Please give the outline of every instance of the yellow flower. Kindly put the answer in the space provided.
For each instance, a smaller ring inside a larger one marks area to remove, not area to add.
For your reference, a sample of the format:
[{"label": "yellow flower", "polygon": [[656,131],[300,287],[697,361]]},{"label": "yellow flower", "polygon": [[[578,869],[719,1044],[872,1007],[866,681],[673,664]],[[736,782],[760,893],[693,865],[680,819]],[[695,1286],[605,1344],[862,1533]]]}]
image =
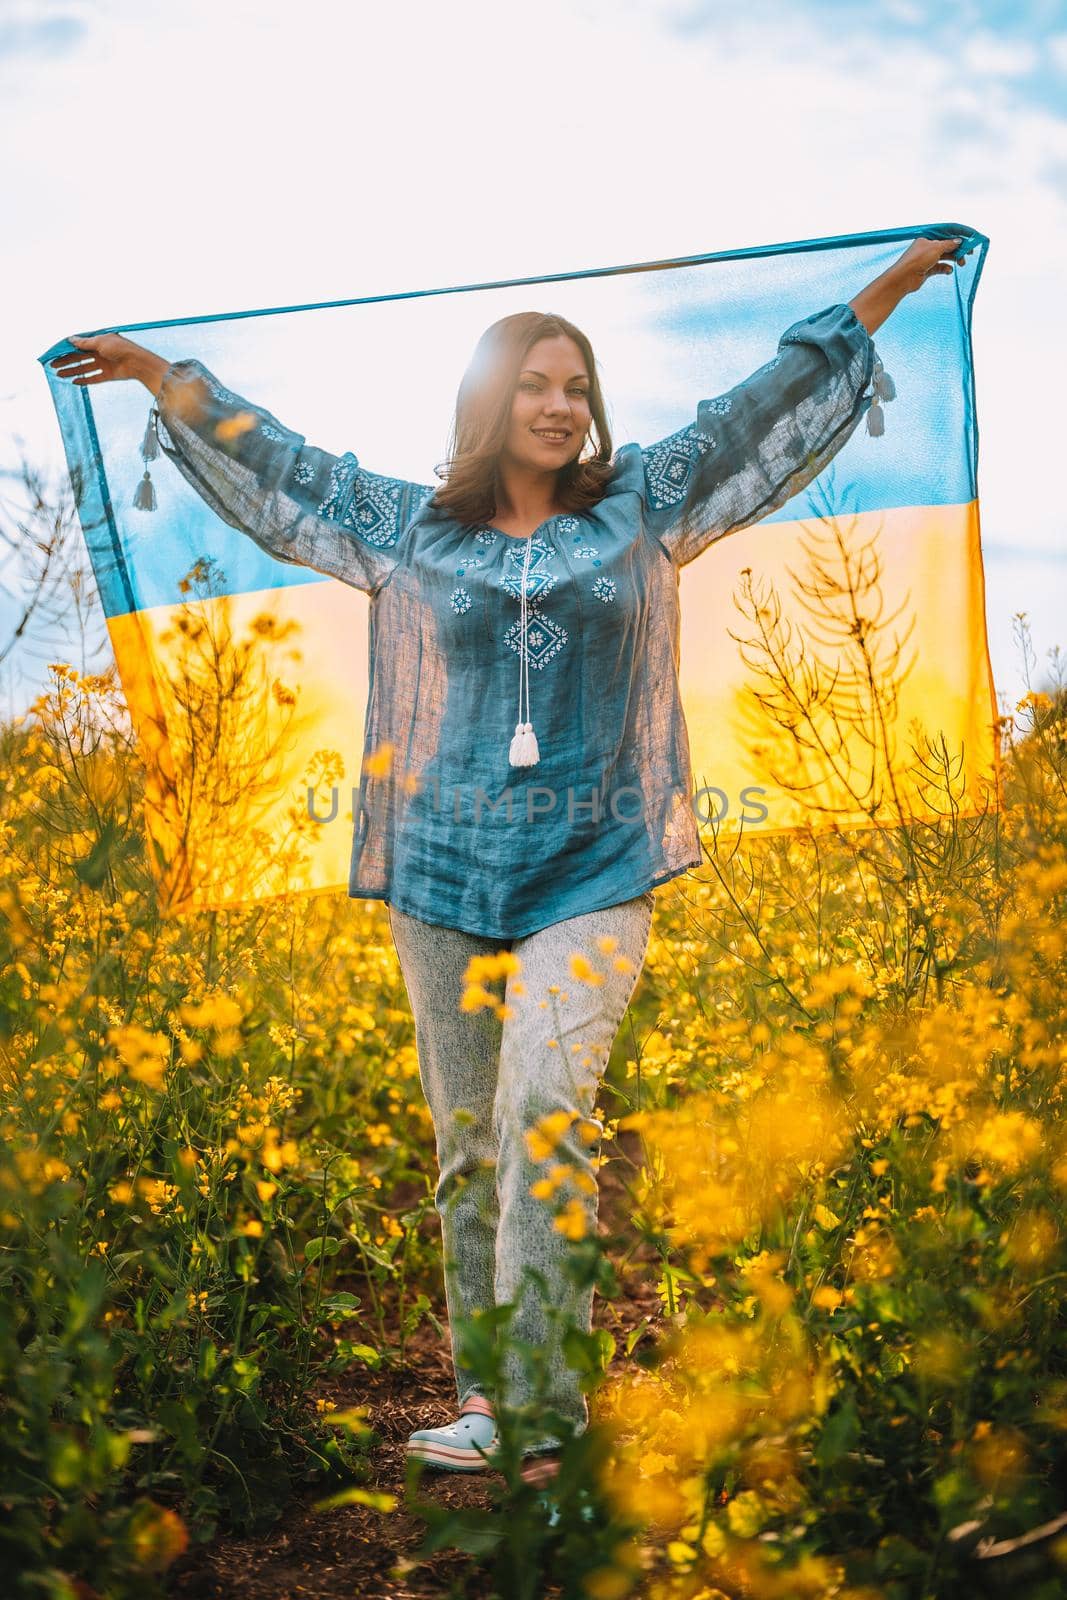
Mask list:
[{"label": "yellow flower", "polygon": [[[701,1545],[704,1553],[712,1559],[720,1558],[726,1551],[726,1537],[719,1525],[713,1522],[709,1522],[701,1540]],[[707,1591],[707,1600],[712,1600],[712,1591]]]},{"label": "yellow flower", "polygon": [[219,1031],[228,1031],[235,1028],[243,1018],[243,1010],[236,1000],[226,994],[214,993],[204,997],[200,1004],[184,1003],[179,1006],[179,1012],[184,1022],[193,1027],[211,1027]]},{"label": "yellow flower", "polygon": [[495,954],[479,955],[471,958],[463,975],[463,981],[468,984],[475,985],[501,977],[520,974],[522,964],[520,958],[510,951],[500,951]]},{"label": "yellow flower", "polygon": [[361,1435],[369,1434],[371,1430],[364,1420],[371,1409],[366,1405],[338,1409],[333,1402],[322,1402],[322,1408],[325,1421]]},{"label": "yellow flower", "polygon": [[972,1466],[977,1477],[985,1486],[999,1494],[1009,1495],[1018,1490],[1025,1478],[1029,1460],[1025,1436],[1018,1430],[1009,1426],[1001,1426],[991,1430],[973,1445],[970,1452]]},{"label": "yellow flower", "polygon": [[739,1538],[750,1539],[757,1535],[765,1522],[767,1509],[764,1501],[755,1491],[746,1490],[741,1492],[728,1502],[726,1509],[726,1519],[731,1531]]},{"label": "yellow flower", "polygon": [[257,425],[257,417],[253,412],[241,410],[234,413],[231,417],[223,419],[217,423],[214,430],[217,438],[223,442],[231,442],[238,439]]},{"label": "yellow flower", "polygon": [[459,1003],[459,1009],[465,1013],[476,1011],[486,1007],[495,1007],[497,1003],[496,997],[480,984],[471,984],[465,988]]},{"label": "yellow flower", "polygon": [[917,1340],[912,1364],[917,1374],[931,1382],[951,1387],[961,1381],[965,1375],[967,1351],[963,1340],[953,1332],[946,1330],[927,1334]]},{"label": "yellow flower", "polygon": [[170,1041],[162,1033],[151,1033],[134,1024],[108,1028],[107,1041],[115,1047],[118,1058],[125,1065],[129,1077],[154,1089],[162,1089],[164,1072],[170,1053]]},{"label": "yellow flower", "polygon": [[146,1571],[162,1571],[188,1548],[189,1536],[185,1525],[176,1513],[149,1500],[141,1500],[134,1510],[126,1537],[134,1562]]},{"label": "yellow flower", "polygon": [[598,986],[604,983],[604,976],[596,972],[585,955],[575,951],[570,957],[570,970],[574,977],[590,986]]},{"label": "yellow flower", "polygon": [[1060,1236],[1055,1218],[1043,1207],[1022,1213],[1002,1238],[1006,1255],[1016,1268],[1024,1273],[1042,1270],[1057,1248]]},{"label": "yellow flower", "polygon": [[587,1229],[587,1221],[585,1211],[580,1201],[572,1198],[554,1220],[554,1228],[570,1240],[579,1240],[585,1236]]},{"label": "yellow flower", "polygon": [[606,1565],[594,1568],[586,1572],[583,1578],[583,1591],[589,1600],[625,1600],[633,1594],[633,1577],[631,1569]]},{"label": "yellow flower", "polygon": [[364,771],[368,776],[377,778],[387,776],[391,770],[395,753],[395,745],[390,742],[383,742],[379,747],[364,759]]},{"label": "yellow flower", "polygon": [[974,1149],[1012,1173],[1039,1155],[1043,1147],[1043,1135],[1040,1123],[1018,1111],[997,1112],[986,1118],[975,1135]]},{"label": "yellow flower", "polygon": [[563,1134],[575,1119],[574,1114],[564,1109],[540,1119],[533,1129],[526,1130],[524,1137],[531,1160],[538,1162],[543,1161],[554,1152]]}]

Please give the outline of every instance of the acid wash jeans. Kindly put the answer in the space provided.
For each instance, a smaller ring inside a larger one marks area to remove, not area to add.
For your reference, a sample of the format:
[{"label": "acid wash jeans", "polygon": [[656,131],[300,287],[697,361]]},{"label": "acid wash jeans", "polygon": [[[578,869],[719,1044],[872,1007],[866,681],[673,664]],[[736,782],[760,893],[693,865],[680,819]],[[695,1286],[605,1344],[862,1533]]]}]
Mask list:
[{"label": "acid wash jeans", "polygon": [[[592,1328],[593,1285],[580,1290],[563,1269],[571,1241],[555,1224],[555,1208],[569,1205],[586,1236],[596,1236],[599,1198],[594,1163],[604,1125],[593,1115],[597,1090],[646,957],[655,900],[650,890],[624,903],[561,921],[526,937],[501,941],[422,921],[389,905],[390,927],[413,1014],[421,1083],[433,1118],[439,1170],[434,1203],[441,1218],[446,1300],[459,1405],[482,1387],[462,1362],[455,1331],[458,1320],[494,1306],[515,1305],[509,1335],[541,1352],[543,1400],[582,1433],[589,1423],[588,1401],[560,1346],[567,1319],[587,1334]],[[511,949],[522,969],[506,977],[504,1020],[489,1007],[463,1012],[459,1004],[469,961]],[[514,1411],[535,1405],[531,1381],[522,1358],[506,1342],[500,1370],[504,1393],[486,1397]],[[549,1177],[557,1163],[569,1165],[549,1201],[531,1194],[531,1186]],[[582,954],[603,981],[591,984],[573,975],[571,955]],[[557,1449],[563,1441],[544,1430],[524,1455]],[[562,1113],[547,1130],[552,1152],[547,1156],[534,1131],[541,1119]],[[548,1302],[523,1270],[528,1265],[545,1275]],[[546,1314],[546,1304],[561,1310],[564,1320]]]}]

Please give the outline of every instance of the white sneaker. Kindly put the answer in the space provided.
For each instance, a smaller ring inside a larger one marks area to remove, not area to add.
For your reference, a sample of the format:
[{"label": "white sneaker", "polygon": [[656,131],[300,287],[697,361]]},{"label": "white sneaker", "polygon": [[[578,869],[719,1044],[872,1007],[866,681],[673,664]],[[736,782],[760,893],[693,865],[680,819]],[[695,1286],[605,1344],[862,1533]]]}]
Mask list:
[{"label": "white sneaker", "polygon": [[500,1450],[492,1405],[481,1393],[472,1393],[465,1401],[455,1422],[441,1427],[421,1429],[410,1435],[406,1449],[407,1457],[424,1461],[429,1466],[451,1471],[474,1472],[487,1470]]}]

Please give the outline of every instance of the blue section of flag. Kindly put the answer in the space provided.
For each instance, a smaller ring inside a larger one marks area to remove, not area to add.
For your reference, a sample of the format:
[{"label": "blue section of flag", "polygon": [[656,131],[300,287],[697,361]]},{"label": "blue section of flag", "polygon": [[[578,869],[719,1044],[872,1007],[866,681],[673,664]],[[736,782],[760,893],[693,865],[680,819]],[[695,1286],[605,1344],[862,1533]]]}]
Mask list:
[{"label": "blue section of flag", "polygon": [[[943,289],[905,297],[875,336],[877,350],[896,387],[896,400],[885,405],[886,433],[876,438],[861,427],[814,483],[765,518],[776,523],[815,516],[831,501],[836,512],[860,512],[914,505],[959,504],[975,499],[978,443],[970,349],[970,312],[989,240],[968,225],[941,223],[515,280],[130,325],[112,330],[139,337],[156,328],[161,354],[182,344],[258,404],[255,381],[242,383],[234,361],[286,373],[293,348],[292,315],[301,311],[338,314],[343,307],[363,307],[362,317],[395,317],[395,302],[442,296],[484,296],[485,324],[500,314],[501,291],[552,284],[554,307],[582,322],[592,279],[630,279],[635,358],[629,371],[611,373],[607,391],[643,445],[691,421],[698,402],[735,385],[773,354],[781,331],[798,317],[847,300],[894,261],[915,236],[960,237],[968,258]],[[53,396],[80,516],[106,616],[180,602],[190,594],[239,594],[330,580],[314,570],[277,560],[215,514],[162,458],[149,464],[159,503],[155,511],[136,510],[134,501],[145,464],[138,453],[152,400],[134,383],[75,387],[47,364],[73,347],[64,338],[40,357]],[[351,388],[351,427],[359,434],[360,407],[375,407],[374,361]],[[417,343],[375,357],[411,363],[411,407],[420,405],[419,368],[426,356]],[[428,484],[434,463],[431,443],[426,458],[386,469]],[[662,370],[655,379],[642,366],[641,350],[657,352]],[[294,380],[290,423],[302,426],[300,382]],[[448,418],[441,416],[437,454],[441,458]],[[323,365],[335,358],[324,336],[320,353]],[[307,321],[310,342],[324,323]]]}]

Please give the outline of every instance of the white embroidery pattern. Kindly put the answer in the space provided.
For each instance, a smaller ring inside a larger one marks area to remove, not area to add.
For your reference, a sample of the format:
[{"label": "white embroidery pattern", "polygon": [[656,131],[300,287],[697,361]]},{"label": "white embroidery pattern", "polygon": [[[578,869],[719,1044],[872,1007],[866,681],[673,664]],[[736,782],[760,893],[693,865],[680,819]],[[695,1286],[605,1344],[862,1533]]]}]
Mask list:
[{"label": "white embroidery pattern", "polygon": [[656,444],[642,451],[652,507],[656,509],[676,504],[684,498],[695,463],[714,446],[714,441],[695,424],[690,425]]},{"label": "white embroidery pattern", "polygon": [[485,546],[490,546],[496,542],[498,535],[496,531],[489,529],[484,529],[476,535],[476,541]]},{"label": "white embroidery pattern", "polygon": [[298,461],[294,468],[292,475],[295,482],[305,486],[311,483],[314,477],[314,470],[308,461]]},{"label": "white embroidery pattern", "polygon": [[723,396],[714,399],[708,402],[708,408],[711,413],[717,415],[728,415],[732,408],[732,399],[728,396]]},{"label": "white embroidery pattern", "polygon": [[205,381],[210,391],[216,399],[225,404],[238,404],[239,397],[210,378],[206,376]]},{"label": "white embroidery pattern", "polygon": [[260,431],[263,436],[269,440],[276,442],[285,442],[286,435],[269,425],[265,423],[260,426]]},{"label": "white embroidery pattern", "polygon": [[[526,657],[530,667],[540,671],[567,643],[569,635],[564,627],[545,615],[540,608],[544,600],[558,581],[557,575],[548,570],[548,564],[555,553],[552,546],[543,538],[537,537],[532,539],[526,582],[527,608]],[[511,540],[513,547],[507,551],[504,571],[499,581],[501,587],[521,603],[523,570],[526,559],[525,541]],[[522,649],[521,616],[504,632],[505,643],[521,657]]]},{"label": "white embroidery pattern", "polygon": [[616,593],[616,585],[614,580],[603,575],[595,580],[592,591],[595,597],[606,603],[613,601]]},{"label": "white embroidery pattern", "polygon": [[[533,538],[526,584],[528,607],[537,607],[559,580],[556,575],[547,570],[547,563],[554,553],[551,546],[542,538]],[[522,575],[525,557],[524,540],[511,540],[513,548],[509,550],[505,559],[505,569],[499,584],[521,603],[522,591]]]},{"label": "white embroidery pattern", "polygon": [[457,586],[450,595],[450,602],[453,610],[458,616],[470,611],[473,602],[469,591],[461,586]]},{"label": "white embroidery pattern", "polygon": [[334,463],[327,492],[318,509],[320,515],[354,529],[372,545],[383,547],[395,543],[399,533],[399,504],[402,484],[398,481],[363,472],[353,452],[347,452]]},{"label": "white embroidery pattern", "polygon": [[577,517],[570,515],[558,517],[557,524],[561,535],[570,535],[580,537],[580,523]]},{"label": "white embroidery pattern", "polygon": [[591,560],[595,566],[601,566],[600,553],[598,547],[587,545],[578,549],[573,552],[575,559],[584,559]]},{"label": "white embroidery pattern", "polygon": [[[540,670],[561,650],[568,640],[567,630],[550,619],[538,613],[534,621],[527,620],[527,656],[529,664],[532,668]],[[505,641],[516,654],[521,654],[521,621],[515,621],[505,633]]]}]

